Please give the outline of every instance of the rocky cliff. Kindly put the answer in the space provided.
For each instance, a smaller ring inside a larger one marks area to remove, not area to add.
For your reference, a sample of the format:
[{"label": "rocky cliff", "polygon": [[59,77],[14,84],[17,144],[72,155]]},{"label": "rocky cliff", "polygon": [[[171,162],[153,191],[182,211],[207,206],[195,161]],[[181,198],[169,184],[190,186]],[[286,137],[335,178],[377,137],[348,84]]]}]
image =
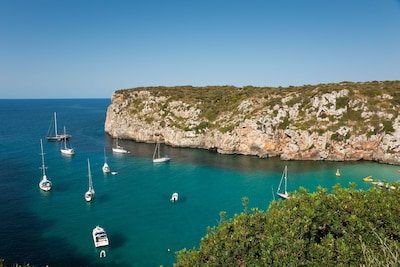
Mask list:
[{"label": "rocky cliff", "polygon": [[188,86],[174,87],[150,87],[119,90],[113,93],[111,103],[107,110],[105,125],[105,132],[113,137],[151,143],[159,139],[171,146],[210,149],[227,154],[255,155],[264,158],[277,156],[284,160],[327,160],[331,161],[360,160],[369,160],[384,163],[400,165],[400,81],[377,81],[364,83],[345,82],[334,84],[308,85],[299,87],[277,88],[248,86],[241,88],[231,86],[195,87]]}]

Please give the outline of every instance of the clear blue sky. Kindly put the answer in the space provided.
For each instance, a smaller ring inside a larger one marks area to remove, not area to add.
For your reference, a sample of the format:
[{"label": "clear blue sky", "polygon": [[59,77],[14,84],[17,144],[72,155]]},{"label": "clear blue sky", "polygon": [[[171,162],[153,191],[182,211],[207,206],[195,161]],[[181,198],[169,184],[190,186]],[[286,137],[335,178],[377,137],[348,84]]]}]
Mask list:
[{"label": "clear blue sky", "polygon": [[142,86],[208,85],[263,86],[283,86],[351,81],[400,80],[400,0],[174,0],[0,0],[0,98],[109,98],[114,90]]}]

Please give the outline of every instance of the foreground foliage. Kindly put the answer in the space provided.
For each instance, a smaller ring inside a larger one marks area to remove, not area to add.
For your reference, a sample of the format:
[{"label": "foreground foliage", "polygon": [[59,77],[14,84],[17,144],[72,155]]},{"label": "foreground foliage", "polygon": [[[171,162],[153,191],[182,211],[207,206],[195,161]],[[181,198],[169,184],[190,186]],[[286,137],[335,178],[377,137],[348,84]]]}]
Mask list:
[{"label": "foreground foliage", "polygon": [[209,228],[205,237],[201,240],[199,249],[184,249],[176,253],[177,259],[176,267],[181,266],[335,266],[399,266],[400,262],[400,216],[400,188],[389,190],[385,188],[373,187],[367,191],[357,190],[353,183],[350,188],[343,188],[339,185],[335,186],[330,194],[326,188],[320,188],[314,193],[308,193],[303,187],[293,198],[283,201],[272,201],[266,213],[258,209],[247,210],[247,199],[243,198],[244,212],[237,214],[233,218],[226,220],[223,211],[221,215],[222,222],[216,227]]}]

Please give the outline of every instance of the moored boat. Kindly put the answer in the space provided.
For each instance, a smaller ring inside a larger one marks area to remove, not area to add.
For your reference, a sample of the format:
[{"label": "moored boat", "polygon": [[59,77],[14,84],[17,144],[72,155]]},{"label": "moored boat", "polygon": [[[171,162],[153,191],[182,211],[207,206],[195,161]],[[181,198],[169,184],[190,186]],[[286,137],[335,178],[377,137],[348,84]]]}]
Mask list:
[{"label": "moored boat", "polygon": [[108,237],[105,231],[102,227],[98,226],[97,226],[93,229],[92,234],[92,235],[95,247],[104,247],[109,245],[109,242]]},{"label": "moored boat", "polygon": [[[62,141],[65,139],[70,139],[71,135],[66,133],[62,134],[58,134],[57,123],[57,116],[55,111],[54,113],[54,117],[53,119],[54,125],[51,124],[48,131],[46,138],[49,141]],[[54,135],[49,135],[53,127],[54,129]]]},{"label": "moored boat", "polygon": [[170,202],[177,202],[179,197],[178,194],[179,193],[174,192],[176,193],[173,193],[170,200],[172,201]]},{"label": "moored boat", "polygon": [[84,196],[86,201],[89,202],[94,198],[95,194],[95,192],[93,186],[92,177],[90,167],[90,162],[88,158],[88,172],[89,188],[87,192],[86,192]]},{"label": "moored boat", "polygon": [[372,176],[367,176],[363,178],[363,181],[368,182],[372,182],[373,180]]},{"label": "moored boat", "polygon": [[41,138],[40,140],[41,154],[42,164],[40,168],[42,169],[42,178],[40,182],[39,183],[39,188],[44,191],[49,191],[52,189],[52,185],[51,181],[47,178],[46,172],[46,168],[44,160],[43,143]]}]

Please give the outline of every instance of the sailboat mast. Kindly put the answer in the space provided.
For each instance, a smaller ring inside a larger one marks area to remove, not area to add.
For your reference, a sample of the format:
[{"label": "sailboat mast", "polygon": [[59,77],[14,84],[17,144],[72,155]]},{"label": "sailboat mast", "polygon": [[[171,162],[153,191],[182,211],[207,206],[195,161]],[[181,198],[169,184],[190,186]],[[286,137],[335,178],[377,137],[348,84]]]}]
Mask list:
[{"label": "sailboat mast", "polygon": [[54,125],[55,129],[55,136],[58,136],[57,127],[57,126],[56,111],[55,113],[54,111],[54,119],[55,127]]},{"label": "sailboat mast", "polygon": [[90,162],[88,158],[88,170],[89,184],[89,190],[92,189],[93,185],[92,187],[92,179],[90,167]]},{"label": "sailboat mast", "polygon": [[285,191],[284,191],[286,195],[287,193],[287,166],[285,166],[285,178],[284,176],[285,182]]},{"label": "sailboat mast", "polygon": [[42,167],[42,176],[45,176],[46,175],[45,170],[46,166],[45,168],[44,158],[43,145],[42,139],[40,139],[41,149],[42,166],[41,169]]}]

